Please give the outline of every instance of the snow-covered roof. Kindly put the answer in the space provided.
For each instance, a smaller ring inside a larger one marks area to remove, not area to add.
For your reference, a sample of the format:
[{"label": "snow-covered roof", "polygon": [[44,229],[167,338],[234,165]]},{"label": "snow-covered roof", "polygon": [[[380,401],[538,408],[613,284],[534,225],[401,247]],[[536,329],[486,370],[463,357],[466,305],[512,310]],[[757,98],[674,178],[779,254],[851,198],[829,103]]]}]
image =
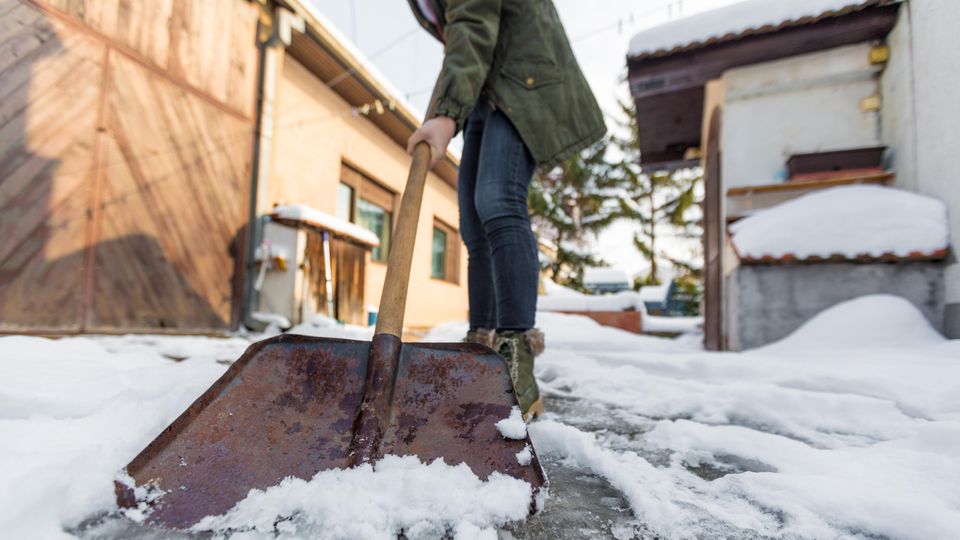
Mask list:
[{"label": "snow-covered roof", "polygon": [[377,248],[380,244],[379,238],[374,233],[363,227],[343,220],[332,215],[306,205],[299,204],[297,205],[286,205],[274,207],[273,218],[298,222],[321,229],[329,231],[335,235],[363,244]]},{"label": "snow-covered roof", "polygon": [[631,280],[626,272],[620,269],[614,268],[591,267],[584,269],[584,278],[583,280],[585,284],[620,284],[625,283],[630,284]]},{"label": "snow-covered roof", "polygon": [[646,29],[636,34],[631,40],[628,56],[634,58],[660,56],[741,38],[745,36],[772,32],[789,27],[812,23],[823,19],[851,13],[875,5],[894,3],[900,0],[744,0],[724,7],[700,13]]},{"label": "snow-covered roof", "polygon": [[639,291],[640,298],[644,302],[665,302],[670,289],[670,282],[666,282],[660,285],[650,285],[641,287]]},{"label": "snow-covered roof", "polygon": [[899,189],[879,186],[858,185],[839,187],[815,192],[763,210],[732,224],[729,228],[735,250],[744,262],[766,262],[831,259],[881,259],[892,258],[935,259],[947,257],[949,242],[947,206],[940,200]]}]

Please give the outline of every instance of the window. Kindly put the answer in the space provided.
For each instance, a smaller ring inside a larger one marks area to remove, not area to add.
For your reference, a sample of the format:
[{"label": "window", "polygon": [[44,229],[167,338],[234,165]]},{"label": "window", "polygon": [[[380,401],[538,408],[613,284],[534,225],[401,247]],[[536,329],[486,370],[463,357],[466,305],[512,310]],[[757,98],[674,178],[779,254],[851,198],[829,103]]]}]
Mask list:
[{"label": "window", "polygon": [[366,228],[378,236],[380,242],[380,246],[372,250],[371,256],[372,260],[383,262],[387,260],[390,244],[392,217],[392,213],[383,208],[360,197],[357,202],[357,218],[356,223]]},{"label": "window", "polygon": [[438,279],[444,279],[446,276],[446,260],[447,232],[435,227],[433,231],[431,277]]},{"label": "window", "polygon": [[431,254],[431,277],[457,284],[459,276],[459,237],[456,230],[442,222],[435,220],[434,224]]},{"label": "window", "polygon": [[383,262],[387,260],[391,241],[393,212],[395,201],[395,194],[347,164],[343,164],[341,170],[341,183],[338,187],[337,198],[337,217],[357,224],[376,234],[380,241],[380,246],[372,250],[371,257],[373,261]]},{"label": "window", "polygon": [[345,221],[354,222],[354,189],[350,186],[343,183],[339,183],[337,193],[336,216]]}]

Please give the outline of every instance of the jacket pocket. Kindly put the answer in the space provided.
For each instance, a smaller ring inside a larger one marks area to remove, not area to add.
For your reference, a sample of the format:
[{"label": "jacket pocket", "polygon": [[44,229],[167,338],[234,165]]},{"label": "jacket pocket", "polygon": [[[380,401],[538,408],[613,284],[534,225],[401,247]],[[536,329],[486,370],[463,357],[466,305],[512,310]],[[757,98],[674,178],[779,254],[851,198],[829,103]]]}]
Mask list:
[{"label": "jacket pocket", "polygon": [[501,71],[504,77],[528,89],[535,89],[562,83],[564,79],[564,72],[556,63],[546,58],[516,58],[507,61]]}]

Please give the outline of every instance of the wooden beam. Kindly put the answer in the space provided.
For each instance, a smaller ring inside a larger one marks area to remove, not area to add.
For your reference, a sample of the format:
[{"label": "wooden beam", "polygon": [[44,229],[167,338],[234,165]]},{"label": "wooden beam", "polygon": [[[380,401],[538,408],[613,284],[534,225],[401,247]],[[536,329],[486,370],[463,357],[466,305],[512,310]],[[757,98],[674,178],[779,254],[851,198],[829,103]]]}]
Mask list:
[{"label": "wooden beam", "polygon": [[782,183],[737,187],[728,189],[727,196],[732,197],[747,196],[758,193],[782,192],[787,191],[808,191],[824,189],[840,186],[859,184],[888,184],[895,176],[893,172],[889,171],[875,174],[842,177],[812,181],[790,181]]},{"label": "wooden beam", "polygon": [[899,5],[894,4],[870,8],[843,16],[827,18],[811,24],[786,28],[772,33],[751,35],[736,40],[655,58],[628,59],[628,79],[634,100],[704,85],[708,81],[720,76],[729,69],[884,38],[896,24]]}]

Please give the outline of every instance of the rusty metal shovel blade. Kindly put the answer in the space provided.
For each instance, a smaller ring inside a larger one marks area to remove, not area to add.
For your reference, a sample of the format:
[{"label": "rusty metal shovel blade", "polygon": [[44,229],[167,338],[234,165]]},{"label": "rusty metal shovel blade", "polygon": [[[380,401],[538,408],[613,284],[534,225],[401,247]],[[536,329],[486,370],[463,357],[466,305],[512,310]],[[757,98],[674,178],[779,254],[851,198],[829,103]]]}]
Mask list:
[{"label": "rusty metal shovel blade", "polygon": [[[465,463],[482,479],[497,471],[529,482],[535,494],[547,484],[535,452],[528,466],[519,465],[516,455],[531,441],[505,439],[494,425],[517,405],[506,362],[489,348],[466,344],[405,344],[393,335],[376,335],[372,343],[291,335],[284,335],[253,344],[236,363],[130,463],[126,469],[137,485],[162,490],[163,494],[152,506],[148,522],[177,529],[193,526],[205,516],[222,514],[246,497],[251,489],[263,489],[279,484],[285,477],[310,478],[320,471],[377,461],[385,455],[416,455],[425,463],[441,457],[449,464]],[[137,505],[131,486],[116,484],[120,506]]]},{"label": "rusty metal shovel blade", "polygon": [[[465,463],[483,480],[495,471],[524,480],[532,486],[534,497],[547,483],[530,440],[506,440],[496,427],[517,404],[506,362],[490,349],[473,344],[405,344],[400,341],[419,212],[431,156],[429,145],[417,144],[393,237],[375,334],[372,343],[288,335],[253,344],[235,364],[129,464],[127,470],[137,487],[149,486],[163,491],[148,518],[151,522],[173,528],[187,528],[206,516],[223,514],[253,490],[277,485],[286,477],[310,479],[319,471],[375,462],[386,455],[414,455],[427,462],[441,457],[450,465]],[[133,488],[117,483],[118,504],[128,507],[138,504]],[[517,455],[529,444],[533,458],[527,466],[519,465]]]}]

